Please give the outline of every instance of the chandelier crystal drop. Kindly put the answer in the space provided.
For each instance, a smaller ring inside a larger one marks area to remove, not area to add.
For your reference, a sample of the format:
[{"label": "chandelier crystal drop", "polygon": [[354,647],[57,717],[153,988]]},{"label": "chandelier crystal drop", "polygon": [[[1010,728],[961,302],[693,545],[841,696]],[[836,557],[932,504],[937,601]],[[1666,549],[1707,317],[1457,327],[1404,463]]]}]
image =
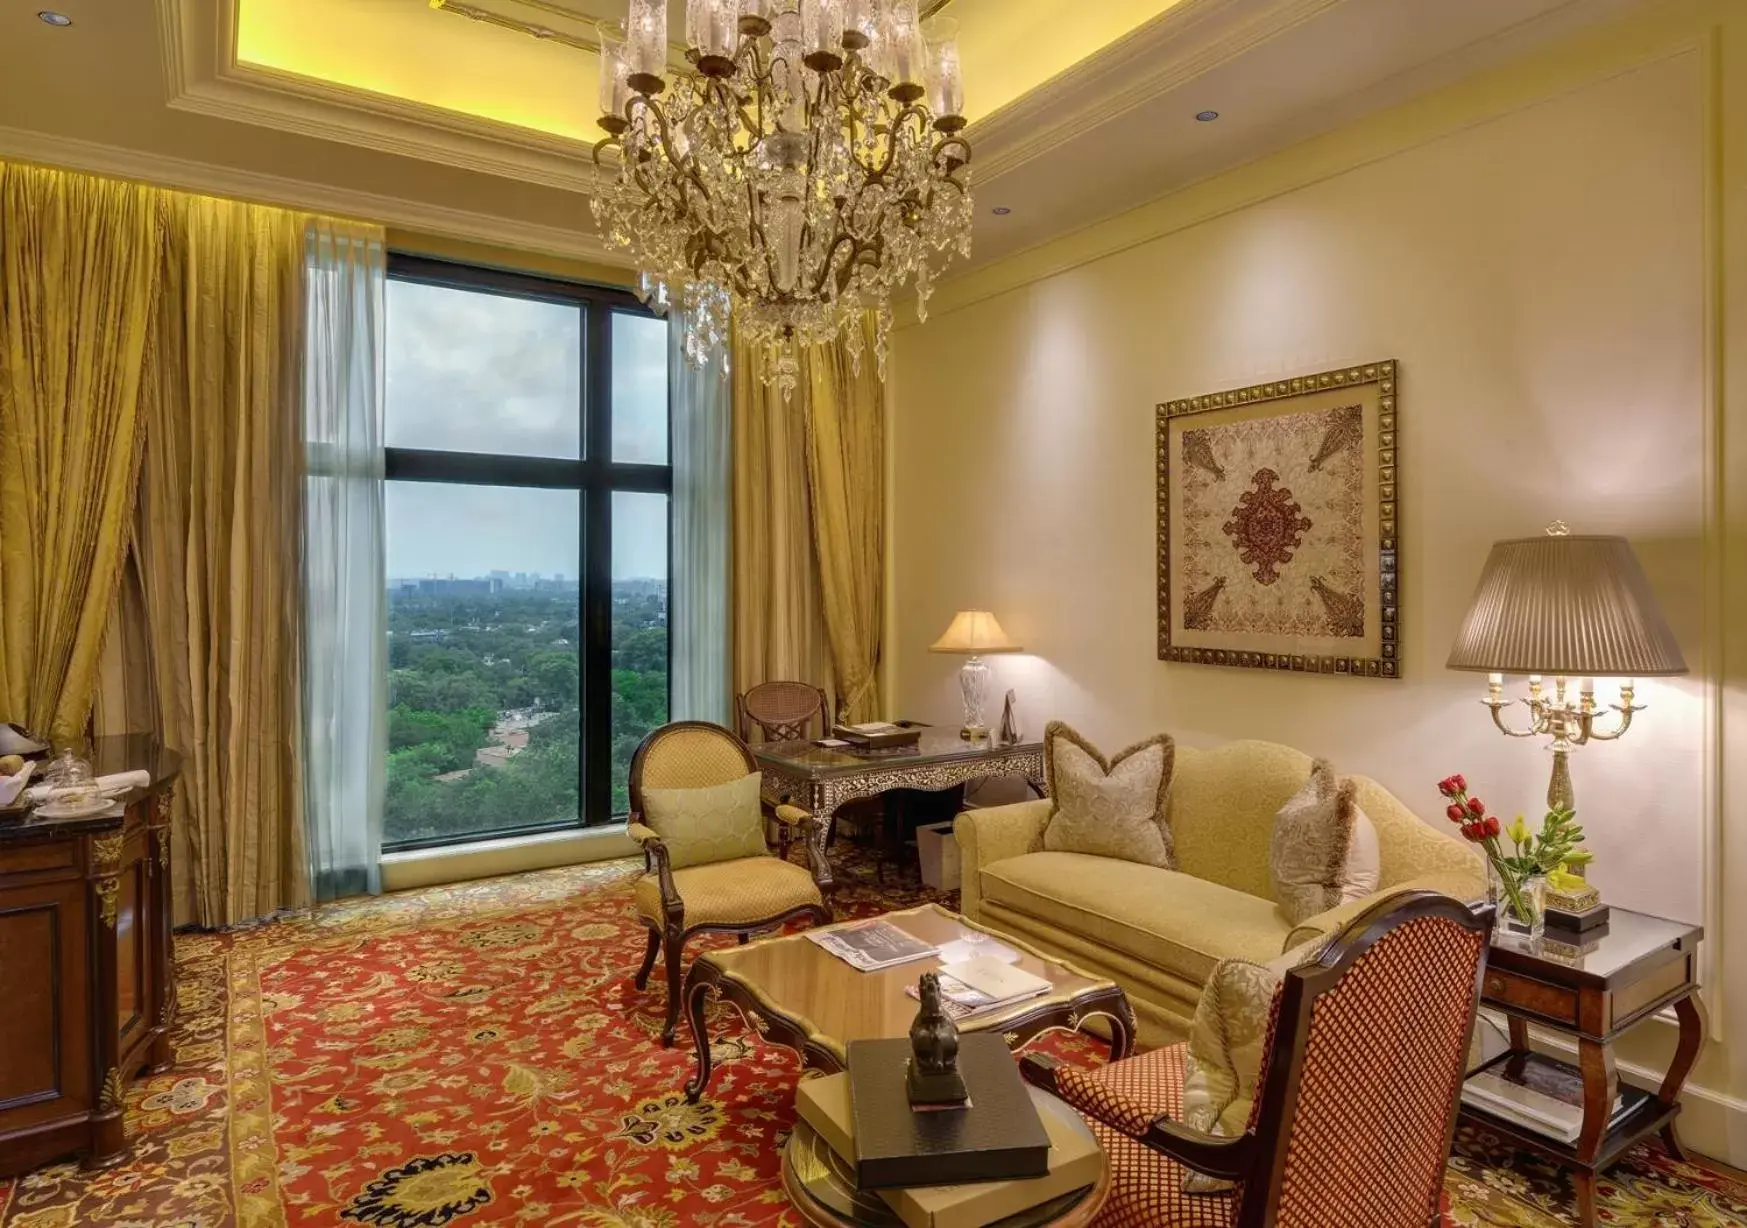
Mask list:
[{"label": "chandelier crystal drop", "polygon": [[669,66],[666,0],[629,0],[627,22],[601,25],[600,127],[609,135],[594,148],[597,166],[609,148],[617,152],[618,172],[591,197],[596,222],[609,245],[629,253],[638,268],[644,298],[661,311],[679,305],[686,319],[685,353],[700,366],[725,349],[731,316],[743,339],[765,352],[761,378],[788,398],[799,381],[799,347],[840,337],[858,371],[863,349],[862,313],[873,313],[875,351],[883,376],[894,294],[914,280],[922,319],[938,268],[970,251],[972,205],[963,87],[954,22],[938,17],[923,27],[916,0],[687,0],[685,69]]}]

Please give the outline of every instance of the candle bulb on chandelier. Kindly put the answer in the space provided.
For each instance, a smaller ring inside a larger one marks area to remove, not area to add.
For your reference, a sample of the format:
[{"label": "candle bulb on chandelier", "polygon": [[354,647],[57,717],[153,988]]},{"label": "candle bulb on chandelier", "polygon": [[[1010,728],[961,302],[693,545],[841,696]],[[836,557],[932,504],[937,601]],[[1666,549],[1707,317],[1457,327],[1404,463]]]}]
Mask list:
[{"label": "candle bulb on chandelier", "polygon": [[816,72],[825,73],[837,70],[843,66],[844,10],[842,0],[802,0],[801,7],[803,52],[805,64]]},{"label": "candle bulb on chandelier", "polygon": [[623,134],[629,126],[625,113],[630,94],[626,36],[623,24],[615,21],[599,22],[597,29],[600,46],[600,71],[599,88],[600,128],[613,135]]},{"label": "candle bulb on chandelier", "polygon": [[961,66],[957,41],[958,23],[953,18],[937,17],[930,22],[926,34],[928,53],[928,103],[935,116],[934,127],[944,133],[961,132],[967,123],[963,114],[965,101]]},{"label": "candle bulb on chandelier", "polygon": [[885,20],[893,83],[888,91],[891,97],[903,103],[911,103],[921,99],[925,92],[927,49],[921,33],[916,0],[892,0]]},{"label": "candle bulb on chandelier", "polygon": [[696,55],[699,71],[710,77],[724,78],[733,75],[739,15],[739,0],[687,0],[687,49]]},{"label": "candle bulb on chandelier", "polygon": [[665,75],[667,68],[667,10],[665,0],[630,0],[627,28],[629,71],[628,82],[631,88],[645,95],[658,95],[666,86]]},{"label": "candle bulb on chandelier", "polygon": [[880,40],[883,4],[878,0],[845,0],[842,45],[849,50],[864,51]]}]

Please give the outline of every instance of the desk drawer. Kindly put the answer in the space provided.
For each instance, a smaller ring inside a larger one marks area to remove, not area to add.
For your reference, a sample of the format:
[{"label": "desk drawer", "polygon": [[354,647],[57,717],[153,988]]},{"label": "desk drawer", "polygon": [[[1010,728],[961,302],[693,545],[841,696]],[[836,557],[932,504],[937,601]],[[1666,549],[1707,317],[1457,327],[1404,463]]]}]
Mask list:
[{"label": "desk drawer", "polygon": [[1578,999],[1575,991],[1546,983],[1498,969],[1488,969],[1483,984],[1483,998],[1487,1003],[1521,1010],[1552,1020],[1573,1024],[1577,1023]]},{"label": "desk drawer", "polygon": [[31,874],[61,869],[71,869],[77,864],[75,843],[66,839],[50,842],[27,844],[0,849],[0,876],[16,874]]}]

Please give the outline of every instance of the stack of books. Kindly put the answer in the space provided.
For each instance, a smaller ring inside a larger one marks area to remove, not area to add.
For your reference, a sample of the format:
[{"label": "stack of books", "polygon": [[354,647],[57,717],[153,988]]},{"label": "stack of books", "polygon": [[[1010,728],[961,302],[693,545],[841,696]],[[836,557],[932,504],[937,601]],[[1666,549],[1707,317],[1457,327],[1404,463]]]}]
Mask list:
[{"label": "stack of books", "polygon": [[[1582,1132],[1584,1092],[1581,1072],[1568,1064],[1538,1054],[1501,1056],[1466,1079],[1460,1096],[1464,1104],[1568,1145],[1575,1142]],[[1628,1101],[1617,1095],[1611,1111],[1610,1129],[1625,1114]]]},{"label": "stack of books", "polygon": [[[999,1011],[1017,1003],[1046,993],[1052,987],[1049,981],[1011,965],[998,957],[984,956],[942,966],[938,973],[944,1008],[949,1017],[958,1022]],[[919,987],[912,985],[905,988],[910,997],[919,999]]]},{"label": "stack of books", "polygon": [[806,937],[823,949],[862,971],[876,971],[935,955],[938,948],[918,939],[883,918],[870,921],[806,931]]},{"label": "stack of books", "polygon": [[[915,1113],[908,1104],[903,1080],[908,1040],[854,1042],[847,1073],[802,1082],[797,1089],[798,1115],[845,1163],[860,1189],[875,1192],[909,1228],[981,1228],[1097,1184],[1105,1162],[1095,1140],[1067,1113],[1039,1110],[1036,1102],[1045,1095],[1024,1087],[1012,1058],[998,1037],[965,1037],[959,1060],[971,1090],[971,1105],[951,1112]],[[953,1184],[921,1184],[949,1179]]]}]

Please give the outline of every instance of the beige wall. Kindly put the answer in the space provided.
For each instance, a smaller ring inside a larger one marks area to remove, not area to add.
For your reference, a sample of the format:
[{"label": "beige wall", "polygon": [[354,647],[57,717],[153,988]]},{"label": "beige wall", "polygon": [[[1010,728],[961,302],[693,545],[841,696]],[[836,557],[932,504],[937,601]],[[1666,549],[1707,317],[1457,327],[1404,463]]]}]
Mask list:
[{"label": "beige wall", "polygon": [[[1578,801],[1598,857],[1594,876],[1611,902],[1708,924],[1709,994],[1726,1042],[1708,1052],[1688,1113],[1696,1144],[1741,1163],[1747,1147],[1747,931],[1724,907],[1723,826],[1747,836],[1722,774],[1724,626],[1743,622],[1725,586],[1726,515],[1719,489],[1724,365],[1747,379],[1741,322],[1723,331],[1724,254],[1747,240],[1737,148],[1747,145],[1741,91],[1747,90],[1747,23],[1725,5],[1678,5],[1242,171],[1013,263],[945,295],[947,312],[900,334],[894,395],[892,684],[900,715],[951,722],[956,717],[955,661],[923,652],[957,607],[990,607],[1031,654],[994,661],[997,688],[1014,687],[1030,729],[1064,718],[1112,747],[1161,728],[1194,745],[1252,736],[1287,742],[1384,781],[1425,815],[1438,815],[1435,780],[1459,769],[1498,810],[1534,809],[1545,790],[1547,755],[1491,730],[1475,679],[1441,667],[1490,543],[1564,518],[1580,531],[1623,533],[1635,542],[1694,673],[1641,688],[1650,708],[1623,743],[1586,750],[1573,763]],[[1163,400],[1382,358],[1401,360],[1403,682],[1350,681],[1157,663],[1155,649],[1154,405]],[[1673,1030],[1653,1023],[1626,1054],[1649,1068],[1665,1060]],[[1729,412],[1747,429],[1739,390]]]}]

